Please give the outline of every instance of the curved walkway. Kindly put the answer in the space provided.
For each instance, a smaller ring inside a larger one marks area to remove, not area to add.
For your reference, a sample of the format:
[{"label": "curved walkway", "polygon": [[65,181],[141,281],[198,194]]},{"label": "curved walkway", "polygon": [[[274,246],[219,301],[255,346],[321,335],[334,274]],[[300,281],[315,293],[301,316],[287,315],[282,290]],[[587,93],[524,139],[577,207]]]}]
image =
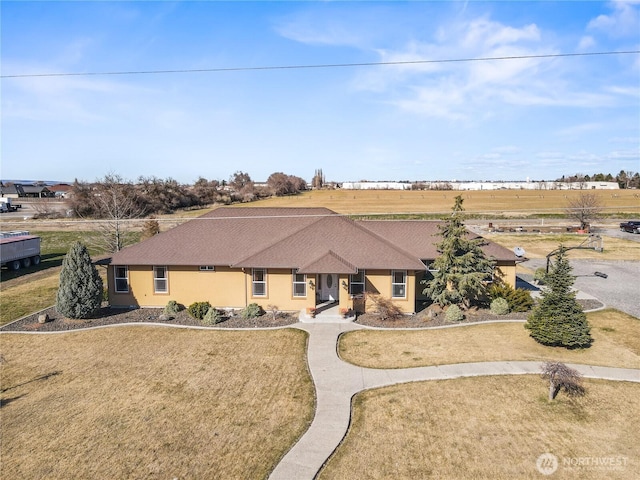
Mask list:
[{"label": "curved walkway", "polygon": [[[352,397],[362,390],[415,381],[450,379],[462,377],[492,375],[539,374],[541,362],[492,362],[470,363],[399,369],[376,369],[360,367],[342,361],[337,354],[337,341],[340,334],[349,331],[366,328],[356,324],[334,323],[316,323],[312,324],[298,324],[294,326],[309,332],[308,359],[309,368],[315,384],[316,394],[316,410],[314,419],[308,430],[282,459],[270,476],[270,480],[313,479],[346,434],[350,422]],[[582,365],[569,365],[581,373],[584,377],[623,381],[640,382],[640,370]]]}]

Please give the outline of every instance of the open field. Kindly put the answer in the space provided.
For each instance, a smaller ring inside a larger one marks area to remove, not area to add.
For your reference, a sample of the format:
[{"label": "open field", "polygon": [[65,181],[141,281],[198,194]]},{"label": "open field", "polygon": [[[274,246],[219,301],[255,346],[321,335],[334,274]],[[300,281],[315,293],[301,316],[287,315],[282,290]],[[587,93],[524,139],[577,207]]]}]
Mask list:
[{"label": "open field", "polygon": [[[319,479],[393,478],[414,479],[434,478],[455,480],[466,478],[499,480],[524,479],[538,479],[543,477],[536,467],[536,460],[541,454],[549,452],[557,456],[559,461],[558,471],[550,478],[585,479],[628,479],[640,477],[640,448],[637,441],[639,426],[637,413],[640,409],[640,385],[630,383],[586,380],[587,396],[579,399],[569,399],[562,393],[550,404],[547,399],[548,385],[538,376],[521,376],[469,378],[404,384],[362,392],[354,397],[352,422],[346,437],[319,475]],[[576,465],[579,459],[614,457],[614,467]]]},{"label": "open field", "polygon": [[[274,197],[259,202],[242,204],[237,207],[263,206],[268,207],[325,207],[342,214],[381,214],[392,213],[405,214],[410,213],[449,214],[453,205],[455,196],[462,195],[466,212],[472,214],[481,214],[488,218],[507,217],[519,218],[537,215],[556,215],[564,216],[564,210],[569,200],[586,192],[578,190],[570,191],[549,190],[545,191],[508,190],[463,192],[459,191],[404,191],[382,190],[313,190],[296,196]],[[640,215],[640,202],[638,190],[619,190],[613,191],[589,190],[598,196],[604,206],[603,212],[608,215],[617,216]]]},{"label": "open field", "polygon": [[[567,247],[579,246],[587,239],[587,235],[582,234],[515,234],[493,233],[483,233],[483,237],[510,249],[517,245],[525,248],[527,258],[546,258],[546,255],[558,248],[561,244]],[[599,252],[592,249],[574,249],[567,252],[568,259],[588,259],[605,261],[610,260],[640,260],[640,242],[612,237],[603,237],[603,251]]]},{"label": "open field", "polygon": [[640,320],[615,310],[605,310],[589,313],[588,317],[594,342],[590,348],[581,350],[568,350],[563,348],[542,346],[532,339],[522,323],[477,324],[461,327],[412,331],[376,330],[364,330],[343,334],[339,340],[338,351],[341,359],[357,365],[374,368],[405,368],[456,363],[491,361],[539,361],[550,360],[574,363],[617,367],[640,368]]},{"label": "open field", "polygon": [[223,332],[140,326],[113,328],[54,335],[1,334],[0,338],[4,362],[0,367],[2,378],[2,478],[264,478],[282,456],[306,429],[313,416],[314,392],[306,364],[306,333],[298,330]]}]

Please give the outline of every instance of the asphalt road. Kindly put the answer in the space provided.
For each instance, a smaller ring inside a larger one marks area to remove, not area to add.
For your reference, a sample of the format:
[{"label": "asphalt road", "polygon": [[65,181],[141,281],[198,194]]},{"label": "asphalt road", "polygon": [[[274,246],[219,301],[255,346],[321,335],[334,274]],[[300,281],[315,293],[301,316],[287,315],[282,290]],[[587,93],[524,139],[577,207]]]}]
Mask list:
[{"label": "asphalt road", "polygon": [[[636,317],[640,319],[640,261],[609,261],[568,259],[573,269],[573,274],[577,277],[574,287],[596,298],[607,306],[612,307]],[[533,269],[546,266],[546,259],[532,259],[525,262],[526,266]],[[595,271],[605,274],[607,278],[594,275]]]}]

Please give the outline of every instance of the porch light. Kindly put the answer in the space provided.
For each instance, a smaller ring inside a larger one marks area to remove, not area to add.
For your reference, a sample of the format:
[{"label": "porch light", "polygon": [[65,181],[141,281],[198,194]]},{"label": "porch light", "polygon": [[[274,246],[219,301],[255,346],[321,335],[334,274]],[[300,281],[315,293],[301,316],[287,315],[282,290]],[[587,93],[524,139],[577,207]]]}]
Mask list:
[{"label": "porch light", "polygon": [[348,287],[348,285],[345,280],[344,281],[343,279],[341,284],[344,289],[347,289]]},{"label": "porch light", "polygon": [[312,279],[310,279],[308,283],[310,288],[314,288],[315,286],[315,285]]}]

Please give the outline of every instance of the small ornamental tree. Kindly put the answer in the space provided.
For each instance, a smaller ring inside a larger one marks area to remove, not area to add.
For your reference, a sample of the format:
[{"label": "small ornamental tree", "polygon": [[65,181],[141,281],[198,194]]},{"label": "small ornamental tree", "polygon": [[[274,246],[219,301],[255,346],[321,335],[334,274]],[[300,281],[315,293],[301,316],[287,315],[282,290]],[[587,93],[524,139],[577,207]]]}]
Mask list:
[{"label": "small ornamental tree", "polygon": [[576,299],[576,294],[571,289],[575,279],[571,274],[572,269],[565,255],[565,250],[561,245],[552,268],[546,278],[546,288],[542,289],[540,302],[534,308],[525,325],[530,332],[530,336],[543,345],[554,346],[560,346],[571,349],[589,347],[592,342],[590,327],[585,314]]},{"label": "small ornamental tree", "polygon": [[74,242],[63,261],[56,301],[56,310],[61,314],[69,318],[76,319],[88,318],[100,308],[103,295],[103,282],[92,262],[86,246],[79,242]]},{"label": "small ornamental tree", "polygon": [[542,378],[549,380],[549,401],[554,400],[560,391],[564,390],[568,396],[572,397],[583,396],[586,391],[581,382],[582,378],[581,374],[576,370],[569,367],[563,363],[557,362],[545,362],[542,367]]},{"label": "small ornamental tree", "polygon": [[487,279],[493,270],[495,263],[487,258],[481,247],[485,240],[481,238],[472,238],[468,233],[463,222],[463,199],[460,195],[455,198],[455,203],[450,217],[445,220],[443,224],[439,225],[441,240],[436,246],[439,255],[430,267],[434,270],[433,279],[421,281],[428,286],[422,292],[434,302],[441,306],[454,304],[466,309],[486,298],[488,286]]}]

